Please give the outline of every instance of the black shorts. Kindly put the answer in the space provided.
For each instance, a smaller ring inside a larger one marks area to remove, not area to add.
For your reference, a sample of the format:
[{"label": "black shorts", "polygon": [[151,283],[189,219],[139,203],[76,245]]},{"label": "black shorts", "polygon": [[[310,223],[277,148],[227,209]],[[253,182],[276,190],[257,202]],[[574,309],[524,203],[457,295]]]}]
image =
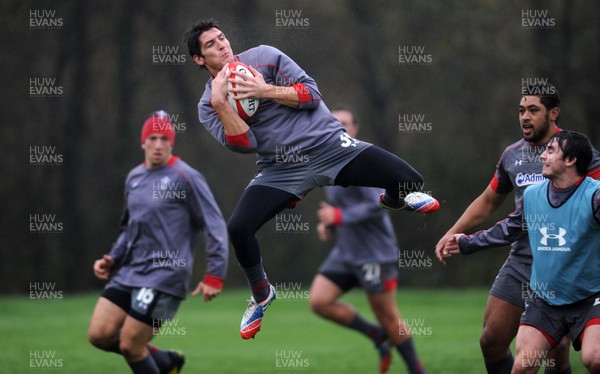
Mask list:
[{"label": "black shorts", "polygon": [[301,199],[309,192],[315,188],[334,184],[335,178],[342,169],[362,152],[371,146],[370,143],[353,139],[343,133],[342,138],[334,138],[329,140],[317,149],[302,155],[303,162],[276,163],[261,170],[250,182],[248,187],[258,185],[270,187],[285,191],[296,196]]},{"label": "black shorts", "polygon": [[525,311],[522,315],[521,320],[521,325],[532,326],[541,332],[547,339],[553,348],[557,346],[565,335],[569,335],[573,343],[574,349],[578,351],[581,349],[581,336],[587,326],[596,324],[600,324],[600,293],[585,300],[572,304],[561,306],[552,306],[542,299],[538,297],[531,298],[527,301]]},{"label": "black shorts", "polygon": [[367,263],[358,265],[352,264],[330,257],[323,263],[319,271],[320,273],[334,283],[344,292],[346,292],[355,287],[362,286],[367,293],[375,293],[395,290],[397,286],[397,280],[398,270],[396,262],[386,263]]},{"label": "black shorts", "polygon": [[530,274],[531,265],[520,263],[509,257],[498,273],[490,290],[490,294],[510,303],[520,308],[524,309],[525,305],[524,301],[531,295],[531,291],[529,289],[529,277],[525,278],[522,274],[524,272]]},{"label": "black shorts", "polygon": [[147,287],[129,287],[113,281],[110,281],[105,288],[101,296],[107,299],[125,311],[129,315],[137,320],[155,328],[159,328],[163,322],[170,320],[174,317],[180,305],[182,299],[176,297]]}]

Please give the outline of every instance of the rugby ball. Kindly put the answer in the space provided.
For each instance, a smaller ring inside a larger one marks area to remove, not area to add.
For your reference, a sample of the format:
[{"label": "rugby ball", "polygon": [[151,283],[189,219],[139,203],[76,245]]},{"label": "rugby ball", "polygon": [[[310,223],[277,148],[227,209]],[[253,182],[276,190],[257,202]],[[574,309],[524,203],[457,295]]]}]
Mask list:
[{"label": "rugby ball", "polygon": [[[255,114],[258,109],[259,104],[259,100],[249,98],[236,100],[237,93],[229,92],[236,87],[236,83],[228,82],[228,93],[227,98],[229,103],[239,116],[244,120],[248,120]],[[240,62],[232,62],[228,64],[228,71],[237,71],[251,77],[254,76],[248,66]],[[238,78],[235,74],[229,72],[229,78],[233,79]]]},{"label": "rugby ball", "polygon": [[420,192],[411,192],[404,199],[406,204],[404,209],[407,211],[413,211],[424,214],[428,213],[432,213],[439,210],[440,206],[439,202],[434,198],[426,193]]}]

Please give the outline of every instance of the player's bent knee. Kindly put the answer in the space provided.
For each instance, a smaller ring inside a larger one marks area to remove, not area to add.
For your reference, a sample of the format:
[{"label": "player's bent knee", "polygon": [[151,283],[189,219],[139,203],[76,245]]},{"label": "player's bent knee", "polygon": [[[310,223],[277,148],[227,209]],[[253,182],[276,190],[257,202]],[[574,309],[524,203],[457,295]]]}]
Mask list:
[{"label": "player's bent knee", "polygon": [[237,236],[241,231],[242,224],[241,226],[237,221],[232,218],[227,224],[227,230],[230,236]]},{"label": "player's bent knee", "polygon": [[138,347],[130,340],[121,340],[119,346],[120,351],[125,358],[128,359],[136,358],[137,359],[140,353],[140,347]]},{"label": "player's bent knee", "polygon": [[321,316],[325,317],[329,315],[329,311],[331,304],[321,300],[310,298],[309,299],[309,306],[312,311],[313,312]]},{"label": "player's bent knee", "polygon": [[89,330],[88,329],[87,337],[88,341],[94,346],[98,348],[102,348],[102,346],[103,341],[100,336],[95,335]]},{"label": "player's bent knee", "polygon": [[400,322],[400,317],[394,310],[388,309],[380,309],[382,310],[378,310],[374,311],[376,317],[380,324],[387,326],[399,326]]},{"label": "player's bent knee", "polygon": [[585,366],[589,373],[600,373],[600,362],[596,362],[584,362],[584,366]]},{"label": "player's bent knee", "polygon": [[591,373],[600,373],[600,349],[596,349],[589,351],[582,353],[582,362],[587,369]]},{"label": "player's bent knee", "polygon": [[513,367],[511,372],[512,374],[516,374],[527,373],[527,368],[526,368],[521,365],[517,365],[516,360],[515,363]]},{"label": "player's bent knee", "polygon": [[411,175],[412,183],[413,185],[422,186],[424,182],[424,178],[423,177],[420,173],[415,170]]},{"label": "player's bent knee", "polygon": [[253,237],[255,233],[253,231],[250,227],[251,226],[248,222],[232,217],[229,221],[227,225],[227,229],[232,241],[238,240],[242,240]]},{"label": "player's bent knee", "polygon": [[308,301],[309,307],[313,312],[317,313],[321,306],[322,305],[320,301],[315,299],[311,296],[310,295]]},{"label": "player's bent knee", "polygon": [[126,359],[130,359],[132,357],[131,350],[125,347],[127,347],[127,346],[123,344],[120,344],[119,348],[122,354]]},{"label": "player's bent knee", "polygon": [[570,367],[569,355],[570,353],[570,340],[567,338],[563,338],[559,344],[555,348],[550,351],[549,356],[552,361],[556,363],[556,370],[559,372],[566,372]]},{"label": "player's bent knee", "polygon": [[501,340],[498,335],[484,329],[479,339],[480,347],[484,355],[491,354],[491,355],[505,353],[508,349],[510,342],[506,343]]},{"label": "player's bent knee", "polygon": [[87,333],[87,337],[89,342],[94,346],[100,349],[104,349],[105,350],[110,348],[115,342],[115,334],[109,336],[108,334],[104,334],[99,331],[95,329],[90,328]]},{"label": "player's bent knee", "polygon": [[325,315],[325,309],[323,305],[318,303],[313,303],[309,302],[309,306],[312,312],[322,316]]},{"label": "player's bent knee", "polygon": [[517,352],[515,357],[514,359],[513,368],[511,373],[513,374],[518,373],[524,373],[537,372],[535,368],[539,366],[534,366],[537,364],[533,362],[533,366],[531,365],[530,364],[524,355],[523,352]]},{"label": "player's bent knee", "polygon": [[494,345],[493,343],[494,339],[492,335],[491,337],[490,335],[483,332],[480,336],[479,340],[480,346],[482,350],[486,350],[493,346]]}]

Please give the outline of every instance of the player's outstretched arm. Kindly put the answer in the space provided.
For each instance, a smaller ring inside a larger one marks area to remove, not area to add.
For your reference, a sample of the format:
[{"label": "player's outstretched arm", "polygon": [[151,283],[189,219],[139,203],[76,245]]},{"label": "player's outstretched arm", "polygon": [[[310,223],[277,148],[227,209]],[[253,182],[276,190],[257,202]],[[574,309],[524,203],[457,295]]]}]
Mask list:
[{"label": "player's outstretched arm", "polygon": [[[498,222],[490,228],[482,230],[470,235],[454,235],[460,253],[465,255],[474,253],[481,250],[509,245],[527,235],[526,224],[523,220],[522,208],[522,204],[519,204],[518,209],[510,214],[504,219]],[[445,249],[451,249],[452,247],[446,246]]]},{"label": "player's outstretched arm", "polygon": [[446,243],[453,235],[467,231],[481,224],[494,212],[495,212],[505,199],[506,195],[497,193],[488,185],[484,192],[473,201],[456,222],[438,242],[435,248],[435,255],[441,263],[445,264],[443,253]]},{"label": "player's outstretched arm", "polygon": [[445,265],[445,259],[450,257],[454,255],[460,254],[459,241],[460,237],[464,236],[464,234],[460,233],[451,235],[449,239],[446,241],[445,245],[440,254],[442,258],[442,261]]}]

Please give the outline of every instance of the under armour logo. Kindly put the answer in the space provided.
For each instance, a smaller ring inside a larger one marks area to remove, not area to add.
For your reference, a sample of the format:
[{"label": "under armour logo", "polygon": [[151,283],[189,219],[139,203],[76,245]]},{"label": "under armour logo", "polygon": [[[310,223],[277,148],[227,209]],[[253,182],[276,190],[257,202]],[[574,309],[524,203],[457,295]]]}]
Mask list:
[{"label": "under armour logo", "polygon": [[522,165],[522,162],[524,161],[520,160],[515,160],[515,165]]},{"label": "under armour logo", "polygon": [[540,227],[540,232],[543,236],[540,241],[540,243],[544,245],[548,245],[547,241],[549,240],[547,239],[558,239],[558,246],[562,246],[566,244],[566,240],[564,238],[567,232],[567,230],[561,227],[559,227],[559,233],[557,234],[549,234],[547,233],[548,229],[547,227]]}]

